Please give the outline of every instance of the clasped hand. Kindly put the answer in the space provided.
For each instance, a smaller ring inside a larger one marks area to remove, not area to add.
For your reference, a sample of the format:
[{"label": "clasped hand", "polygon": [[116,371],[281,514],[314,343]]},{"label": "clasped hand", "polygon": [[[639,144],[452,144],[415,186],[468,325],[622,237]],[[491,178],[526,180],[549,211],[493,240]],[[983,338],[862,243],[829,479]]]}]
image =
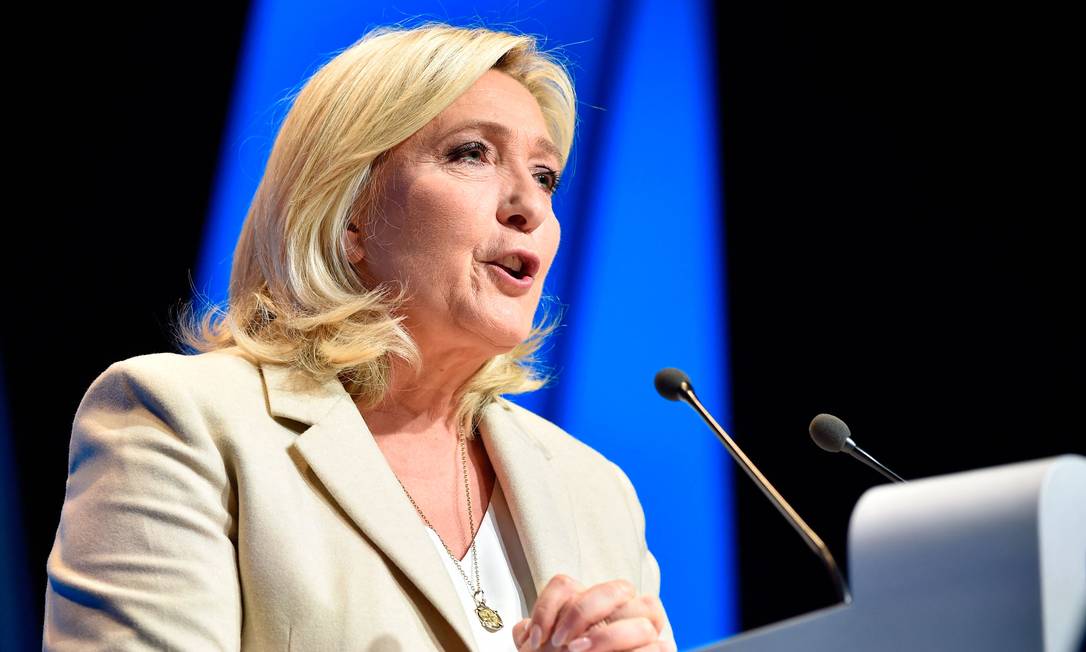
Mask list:
[{"label": "clasped hand", "polygon": [[558,574],[550,580],[541,593],[529,618],[521,621],[513,628],[512,635],[519,652],[567,650],[573,652],[633,651],[638,652],[675,652],[675,646],[671,641],[659,639],[667,621],[662,604],[655,596],[639,595],[631,583],[623,580],[610,581],[586,588],[568,576]]}]

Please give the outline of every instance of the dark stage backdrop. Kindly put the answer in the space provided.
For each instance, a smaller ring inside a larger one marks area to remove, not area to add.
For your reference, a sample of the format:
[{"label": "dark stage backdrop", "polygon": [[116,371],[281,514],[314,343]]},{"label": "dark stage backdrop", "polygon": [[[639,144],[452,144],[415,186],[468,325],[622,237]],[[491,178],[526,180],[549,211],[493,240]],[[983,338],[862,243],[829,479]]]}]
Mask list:
[{"label": "dark stage backdrop", "polygon": [[[1086,450],[1078,409],[1083,405],[1082,341],[1082,201],[1067,199],[1081,184],[1080,142],[1071,135],[1083,112],[1072,95],[1079,77],[1066,17],[1035,9],[995,13],[991,4],[972,10],[872,3],[866,9],[787,8],[771,3],[727,3],[718,14],[733,394],[734,436],[843,562],[849,513],[861,494],[881,478],[845,455],[832,456],[816,448],[805,433],[816,413],[832,412],[849,423],[857,443],[907,479]],[[833,590],[817,560],[746,478],[736,473],[742,627],[750,628],[832,603]]]},{"label": "dark stage backdrop", "polygon": [[11,186],[4,232],[4,300],[2,348],[11,451],[24,528],[0,535],[24,549],[27,587],[0,617],[2,634],[0,649],[40,649],[46,560],[53,541],[64,497],[69,438],[76,407],[92,381],[114,361],[147,353],[172,350],[169,329],[170,312],[190,296],[190,276],[197,255],[247,6],[225,3],[197,7],[149,3],[136,10],[93,5],[44,6],[37,15],[15,19],[8,26],[23,42],[21,57],[11,65],[16,77],[8,92],[17,117],[7,123],[9,137],[17,143],[17,181]]},{"label": "dark stage backdrop", "polygon": [[[1033,10],[1026,14],[884,8],[859,12],[737,3],[720,6],[717,16],[725,195],[734,436],[844,561],[848,515],[860,494],[880,479],[856,463],[817,451],[804,434],[817,411],[834,412],[849,422],[859,444],[910,478],[1084,450],[1081,426],[1072,418],[1082,396],[1081,251],[1081,202],[1067,199],[1081,176],[1077,140],[1072,141],[1073,92],[1081,77],[1071,64],[1070,19]],[[215,10],[184,7],[32,17],[19,30],[29,37],[10,92],[18,118],[10,122],[19,170],[8,205],[2,357],[13,472],[24,527],[6,540],[26,553],[27,595],[11,602],[6,622],[23,622],[28,649],[40,634],[45,566],[64,494],[68,437],[77,402],[96,375],[117,359],[170,348],[169,311],[189,295],[188,270],[194,268],[246,6],[216,5]],[[832,591],[815,559],[741,474],[736,474],[742,625],[747,629],[831,603]],[[664,131],[646,141],[647,165],[666,165],[669,152]]]}]

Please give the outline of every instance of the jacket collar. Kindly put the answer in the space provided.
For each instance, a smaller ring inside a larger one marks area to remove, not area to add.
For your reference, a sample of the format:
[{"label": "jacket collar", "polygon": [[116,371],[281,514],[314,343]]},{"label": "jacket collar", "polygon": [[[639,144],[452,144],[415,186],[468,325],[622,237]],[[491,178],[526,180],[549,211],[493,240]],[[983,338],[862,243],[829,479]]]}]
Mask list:
[{"label": "jacket collar", "polygon": [[[377,445],[355,404],[336,377],[319,383],[287,365],[265,363],[261,365],[270,414],[309,426],[293,444],[330,494],[363,534],[390,559],[441,613],[470,650],[473,636],[456,592],[467,589],[452,583],[422,524]],[[550,453],[525,424],[517,409],[501,399],[484,411],[481,426],[483,440],[507,500],[538,594],[549,579],[559,572],[579,578],[579,554],[572,512],[572,500],[551,461]],[[529,608],[536,596],[529,596]],[[505,623],[510,629],[516,621]]]},{"label": "jacket collar", "polygon": [[528,597],[530,607],[547,582],[555,575],[561,573],[576,578],[581,578],[579,548],[573,506],[573,499],[549,450],[543,445],[524,421],[524,409],[500,399],[484,411],[481,424],[481,435],[499,482],[505,494],[533,579],[535,594]]}]

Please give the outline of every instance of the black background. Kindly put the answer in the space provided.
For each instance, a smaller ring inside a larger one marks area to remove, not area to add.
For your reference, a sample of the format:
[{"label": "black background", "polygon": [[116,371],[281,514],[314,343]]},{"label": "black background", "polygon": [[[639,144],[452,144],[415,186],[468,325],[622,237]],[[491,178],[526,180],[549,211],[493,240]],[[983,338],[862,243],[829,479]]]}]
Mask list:
[{"label": "black background", "polygon": [[[734,412],[732,434],[845,563],[848,516],[861,493],[881,479],[855,461],[817,451],[804,434],[813,414],[832,411],[848,421],[859,444],[909,479],[1086,449],[1073,413],[1082,396],[1081,202],[1073,196],[1081,185],[1078,86],[1069,17],[1036,8],[1016,13],[910,6],[848,9],[736,2],[716,8]],[[9,129],[17,171],[7,207],[3,360],[33,593],[23,602],[32,636],[40,631],[46,563],[63,500],[70,421],[87,386],[112,361],[171,348],[168,319],[179,301],[187,299],[247,11],[243,4],[142,9],[142,13],[96,9],[37,16],[14,23],[28,44],[13,71]],[[829,605],[834,593],[817,560],[743,475],[735,473],[743,629]]]},{"label": "black background", "polygon": [[4,317],[2,321],[2,351],[13,452],[21,492],[30,594],[2,618],[24,632],[25,649],[41,649],[46,560],[55,536],[65,489],[69,438],[76,407],[92,381],[113,362],[137,355],[173,349],[170,333],[171,311],[188,299],[231,91],[248,6],[223,3],[211,6],[154,6],[105,8],[96,6],[51,7],[8,25],[24,44],[9,92],[16,117],[8,123],[8,135],[16,144],[16,178],[10,190],[22,202],[8,202],[4,238]]},{"label": "black background", "polygon": [[[924,9],[915,4],[842,9],[737,3],[720,7],[717,18],[720,74],[735,437],[843,562],[848,518],[860,494],[882,478],[846,456],[823,453],[805,436],[810,419],[819,412],[833,413],[847,421],[858,444],[907,479],[1086,450],[1082,427],[1073,413],[1082,404],[1082,207],[1074,193],[1082,186],[1077,127],[1082,108],[1072,96],[1082,72],[1075,66],[1067,17],[1035,9],[994,14],[993,7]],[[821,565],[746,477],[737,472],[742,623],[744,630],[833,603],[834,593]]]}]

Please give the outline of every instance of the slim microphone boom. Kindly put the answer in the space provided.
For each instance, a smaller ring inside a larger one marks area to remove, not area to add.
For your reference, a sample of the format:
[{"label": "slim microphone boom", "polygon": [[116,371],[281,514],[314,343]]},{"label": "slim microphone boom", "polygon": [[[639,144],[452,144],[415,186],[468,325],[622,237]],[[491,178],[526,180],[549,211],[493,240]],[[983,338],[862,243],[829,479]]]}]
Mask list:
[{"label": "slim microphone boom", "polygon": [[829,452],[845,452],[881,474],[893,482],[905,482],[904,479],[880,463],[867,453],[857,446],[851,438],[849,428],[842,420],[835,416],[823,413],[816,416],[812,421],[809,427],[809,433],[816,444],[821,448]]},{"label": "slim microphone boom", "polygon": [[733,458],[796,530],[815,554],[819,556],[830,574],[840,599],[846,604],[851,603],[851,596],[845,580],[828,548],[821,539],[802,519],[735,443],[700,402],[695,393],[689,378],[684,372],[675,368],[664,368],[655,375],[655,386],[659,394],[666,399],[673,401],[681,400],[693,407],[714,432]]}]

